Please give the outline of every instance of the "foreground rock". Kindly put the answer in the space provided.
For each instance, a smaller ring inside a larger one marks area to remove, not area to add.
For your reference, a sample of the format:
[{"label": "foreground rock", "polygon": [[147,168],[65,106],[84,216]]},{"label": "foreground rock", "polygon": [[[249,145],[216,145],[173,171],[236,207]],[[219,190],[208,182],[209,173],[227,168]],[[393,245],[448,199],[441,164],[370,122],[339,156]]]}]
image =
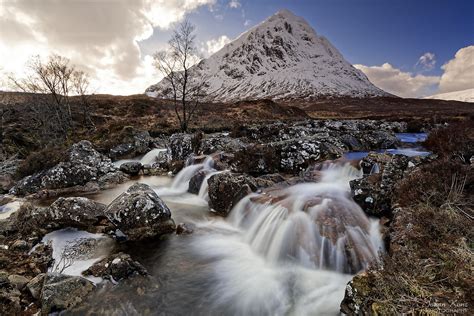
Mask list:
[{"label": "foreground rock", "polygon": [[77,186],[83,186],[91,182],[98,182],[103,176],[116,171],[116,168],[109,158],[101,154],[94,149],[89,141],[83,141],[74,144],[68,152],[66,160],[49,169],[24,178],[17,183],[9,192],[16,195],[25,195],[33,193],[43,189],[52,190],[72,187]]},{"label": "foreground rock", "polygon": [[57,312],[71,308],[82,302],[85,297],[94,289],[94,285],[89,281],[82,277],[70,276],[52,273],[48,273],[45,278],[41,296],[42,309],[41,310],[41,315],[47,315],[53,312]]},{"label": "foreground rock", "polygon": [[116,282],[131,277],[140,275],[144,276],[148,274],[145,268],[138,262],[133,260],[128,254],[122,253],[118,253],[110,256],[96,263],[87,270],[83,272],[83,275],[91,275]]},{"label": "foreground rock", "polygon": [[141,240],[155,237],[173,232],[175,228],[174,222],[171,218],[171,212],[164,202],[158,196],[148,185],[140,183],[136,183],[118,197],[106,208],[105,213],[108,218],[120,231],[126,235],[128,240]]},{"label": "foreground rock", "polygon": [[246,175],[235,175],[228,172],[224,172],[212,176],[208,179],[209,189],[209,207],[218,214],[223,216],[227,216],[234,206],[244,197],[257,189],[257,184],[253,178]]}]

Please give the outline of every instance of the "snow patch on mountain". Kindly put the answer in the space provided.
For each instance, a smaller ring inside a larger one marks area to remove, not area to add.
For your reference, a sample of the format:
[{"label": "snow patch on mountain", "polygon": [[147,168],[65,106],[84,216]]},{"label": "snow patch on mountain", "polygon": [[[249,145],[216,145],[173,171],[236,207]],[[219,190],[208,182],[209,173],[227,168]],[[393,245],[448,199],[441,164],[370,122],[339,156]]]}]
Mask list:
[{"label": "snow patch on mountain", "polygon": [[437,94],[427,97],[424,98],[426,99],[431,99],[450,100],[466,102],[473,102],[474,104],[474,88],[470,88],[472,89],[468,89],[459,91],[445,93]]},{"label": "snow patch on mountain", "polygon": [[[288,10],[282,10],[241,35],[208,58],[202,60],[191,70],[208,78],[206,89],[209,101],[221,101],[225,102],[249,99],[259,99],[266,98],[277,99],[308,98],[326,96],[349,96],[354,97],[385,96],[389,94],[373,85],[363,73],[355,68],[345,60],[339,51],[324,36],[319,36],[303,18],[296,16]],[[150,95],[161,97],[168,87],[165,79],[160,82],[148,88],[146,92]]]}]

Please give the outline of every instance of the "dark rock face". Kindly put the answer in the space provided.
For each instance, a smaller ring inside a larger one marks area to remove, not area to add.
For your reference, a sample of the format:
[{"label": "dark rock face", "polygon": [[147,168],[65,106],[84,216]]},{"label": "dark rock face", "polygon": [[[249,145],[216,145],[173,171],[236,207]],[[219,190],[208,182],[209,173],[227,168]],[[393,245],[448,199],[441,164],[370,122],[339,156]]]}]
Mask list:
[{"label": "dark rock face", "polygon": [[313,163],[329,159],[334,159],[339,157],[342,155],[344,148],[342,144],[334,145],[334,143],[339,143],[335,138],[311,137],[313,138],[299,139],[295,139],[272,145],[279,149],[281,159],[280,162],[280,171],[295,172],[303,170]]},{"label": "dark rock face", "polygon": [[202,141],[201,145],[201,149],[202,153],[206,155],[222,151],[223,152],[235,152],[245,147],[245,142],[240,139],[231,137],[227,135],[221,133],[219,134],[215,134],[207,135]]},{"label": "dark rock face", "polygon": [[134,176],[138,175],[143,168],[143,166],[140,162],[134,161],[136,162],[126,162],[121,164],[120,167],[120,171],[121,171],[127,174]]},{"label": "dark rock face", "polygon": [[94,286],[91,282],[81,277],[61,275],[62,274],[48,273],[45,278],[41,298],[42,305],[41,314],[46,316],[52,312],[57,312],[71,308],[82,302],[85,297],[93,290]]},{"label": "dark rock face", "polygon": [[214,175],[208,179],[209,189],[209,207],[214,210],[218,215],[227,216],[234,206],[244,197],[257,189],[257,185],[254,179],[245,175],[236,175],[227,172]]},{"label": "dark rock face", "polygon": [[122,232],[126,235],[129,240],[141,240],[155,237],[172,232],[176,229],[174,222],[171,218],[171,213],[168,207],[148,185],[140,183],[136,183],[118,197],[106,208],[105,212],[110,221]]},{"label": "dark rock face", "polygon": [[65,198],[61,197],[56,200],[47,210],[45,213],[45,225],[52,226],[56,229],[59,229],[68,227],[72,227],[84,229],[88,229],[98,222],[100,219],[105,217],[104,211],[106,207],[105,205],[83,197],[73,197]]},{"label": "dark rock face", "polygon": [[194,135],[190,134],[178,133],[179,134],[174,134],[170,137],[170,141],[168,147],[168,151],[170,155],[172,160],[185,160],[194,154],[196,148],[195,144]]},{"label": "dark rock face", "polygon": [[210,171],[208,170],[200,170],[190,179],[189,184],[188,192],[194,194],[198,194],[201,186],[205,178]]},{"label": "dark rock face", "polygon": [[109,155],[112,159],[125,158],[130,158],[138,156],[144,154],[150,150],[150,146],[152,139],[147,131],[137,131],[130,127],[125,127],[122,133],[127,135],[124,139],[124,143],[119,145],[115,147],[110,150]]},{"label": "dark rock face", "polygon": [[138,262],[133,260],[128,254],[122,253],[118,253],[110,256],[94,264],[90,268],[83,272],[84,275],[92,275],[98,277],[115,281],[119,281],[131,277],[135,276],[140,275],[144,276],[148,274],[145,268]]},{"label": "dark rock face", "polygon": [[57,165],[48,170],[29,176],[19,181],[9,192],[16,195],[24,195],[36,192],[42,189],[58,189],[76,186],[83,185],[91,181],[98,181],[99,178],[108,173],[116,171],[116,168],[108,157],[105,157],[94,149],[89,141],[83,141],[74,144],[68,152],[68,156],[65,162],[61,162]]},{"label": "dark rock face", "polygon": [[340,306],[343,313],[347,315],[368,315],[367,311],[363,310],[367,304],[367,295],[369,291],[370,282],[368,280],[368,274],[363,272],[358,274],[347,284],[344,298]]},{"label": "dark rock face", "polygon": [[364,172],[364,177],[350,182],[351,190],[354,201],[369,215],[378,217],[390,215],[392,206],[392,195],[396,182],[402,178],[405,170],[407,169],[409,160],[408,157],[400,155],[392,155],[371,153],[361,161],[361,166]]}]

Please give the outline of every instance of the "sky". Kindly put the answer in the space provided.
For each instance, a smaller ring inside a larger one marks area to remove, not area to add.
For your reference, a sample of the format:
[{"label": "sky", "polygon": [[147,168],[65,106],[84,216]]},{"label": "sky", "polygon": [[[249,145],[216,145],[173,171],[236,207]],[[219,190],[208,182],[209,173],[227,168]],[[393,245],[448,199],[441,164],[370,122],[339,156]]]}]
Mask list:
[{"label": "sky", "polygon": [[324,35],[342,54],[353,65],[364,72],[374,84],[387,91],[403,97],[421,97],[434,94],[474,88],[474,0],[292,0],[288,1],[248,0],[0,0],[0,90],[8,90],[8,82],[3,78],[10,74],[19,77],[25,74],[25,64],[32,55],[47,56],[54,53],[70,58],[71,62],[91,75],[94,93],[124,94],[143,93],[146,87],[159,81],[161,75],[154,69],[152,56],[155,51],[165,49],[173,27],[187,17],[196,26],[197,46],[202,57],[208,56],[245,31],[279,10],[286,8],[305,19],[319,35]]}]

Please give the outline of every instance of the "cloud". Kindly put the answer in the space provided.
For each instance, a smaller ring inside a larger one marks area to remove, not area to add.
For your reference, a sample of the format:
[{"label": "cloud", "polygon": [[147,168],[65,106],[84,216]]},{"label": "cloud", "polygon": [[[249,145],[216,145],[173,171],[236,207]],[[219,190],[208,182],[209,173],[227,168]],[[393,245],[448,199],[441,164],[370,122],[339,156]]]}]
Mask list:
[{"label": "cloud", "polygon": [[215,39],[213,39],[206,41],[203,48],[201,48],[201,52],[207,57],[218,51],[225,45],[231,41],[231,39],[225,35],[223,35]]},{"label": "cloud", "polygon": [[474,45],[464,47],[457,51],[454,58],[449,61],[441,67],[444,71],[439,86],[439,93],[458,91],[474,88]]},{"label": "cloud", "polygon": [[71,59],[72,62],[90,73],[95,83],[100,83],[99,92],[116,93],[142,92],[149,84],[157,81],[157,74],[150,70],[149,56],[142,55],[138,42],[148,38],[153,34],[154,28],[166,29],[182,19],[189,13],[202,6],[214,4],[217,0],[102,0],[88,1],[66,0],[44,0],[40,1],[19,0],[15,1],[2,1],[0,8],[0,65],[6,73],[21,73],[25,63],[32,54],[47,55],[51,53],[57,53]]},{"label": "cloud", "polygon": [[421,66],[423,69],[424,70],[428,71],[433,69],[436,63],[436,61],[435,54],[433,53],[428,52],[424,54],[418,59],[418,60],[415,66]]},{"label": "cloud", "polygon": [[390,63],[385,63],[380,66],[353,65],[358,69],[362,71],[366,74],[370,81],[380,88],[388,92],[401,97],[421,97],[433,94],[440,79],[438,76],[427,76],[419,74],[415,75],[411,73],[402,71],[393,67]]},{"label": "cloud", "polygon": [[230,2],[229,0],[228,6],[231,8],[236,9],[240,7],[241,7],[241,3],[237,0],[231,0]]}]

